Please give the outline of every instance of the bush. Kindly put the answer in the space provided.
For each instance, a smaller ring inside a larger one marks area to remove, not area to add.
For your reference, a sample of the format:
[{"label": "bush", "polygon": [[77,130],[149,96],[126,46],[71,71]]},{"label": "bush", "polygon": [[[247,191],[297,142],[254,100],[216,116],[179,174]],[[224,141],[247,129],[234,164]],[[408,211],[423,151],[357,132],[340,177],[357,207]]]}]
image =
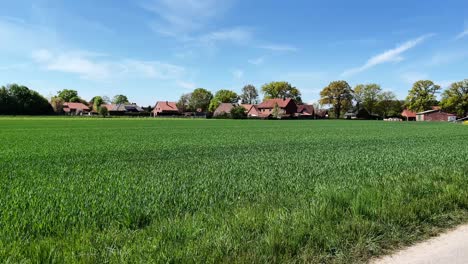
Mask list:
[{"label": "bush", "polygon": [[99,109],[99,113],[104,119],[108,114],[108,109],[104,106],[102,107],[100,107]]},{"label": "bush", "polygon": [[233,108],[232,107],[230,114],[231,112],[231,118],[234,119],[245,119],[247,116],[245,108],[241,106],[237,106]]}]

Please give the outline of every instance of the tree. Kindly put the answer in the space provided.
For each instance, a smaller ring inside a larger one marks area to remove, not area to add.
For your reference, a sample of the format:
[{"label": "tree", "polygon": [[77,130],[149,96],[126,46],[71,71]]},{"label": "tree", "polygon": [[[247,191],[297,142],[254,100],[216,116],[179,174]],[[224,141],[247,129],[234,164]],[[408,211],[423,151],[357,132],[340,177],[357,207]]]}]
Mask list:
[{"label": "tree", "polygon": [[203,112],[207,111],[210,104],[211,100],[213,97],[212,93],[207,90],[203,88],[198,88],[193,91],[189,100],[189,109],[197,111],[197,110],[201,110]]},{"label": "tree", "polygon": [[97,112],[99,112],[99,111],[101,107],[104,103],[104,101],[102,97],[100,96],[95,96],[90,103],[92,103],[93,107],[93,110]]},{"label": "tree", "polygon": [[340,117],[341,113],[347,111],[347,108],[351,106],[351,102],[353,97],[352,94],[352,90],[350,86],[347,82],[342,80],[343,81],[334,81],[332,82],[320,92],[321,99],[318,101],[322,104],[333,105],[333,110],[337,119]]},{"label": "tree", "polygon": [[272,117],[277,119],[281,119],[284,114],[284,110],[281,109],[277,103],[275,103],[275,105],[271,113]]},{"label": "tree", "polygon": [[65,101],[63,102],[78,102],[79,100],[78,92],[75,90],[63,89],[65,90],[58,91],[57,97],[61,98]]},{"label": "tree", "polygon": [[458,82],[452,83],[450,87],[446,90],[444,92],[442,95],[441,105],[444,110],[455,113],[460,117],[464,117],[468,116],[468,79]]},{"label": "tree", "polygon": [[51,103],[50,103],[55,113],[62,113],[63,111],[63,104],[65,103],[63,99],[57,96],[55,96],[51,98]]},{"label": "tree", "polygon": [[114,97],[112,101],[113,104],[125,104],[129,103],[129,101],[127,97],[128,96],[122,95],[118,95],[114,96]]},{"label": "tree", "polygon": [[237,107],[233,107],[230,112],[232,120],[233,119],[245,119],[247,117],[246,110],[244,107],[240,106],[235,106]]},{"label": "tree", "polygon": [[177,107],[180,112],[184,112],[192,110],[189,107],[190,99],[192,95],[193,94],[189,93],[187,94],[183,94],[180,98],[176,105],[177,105]]},{"label": "tree", "polygon": [[243,105],[244,104],[257,104],[258,102],[258,92],[255,86],[249,84],[249,85],[244,86],[242,90],[242,94],[240,97]]},{"label": "tree", "polygon": [[35,91],[29,89],[28,87],[16,84],[11,84],[1,88],[0,91],[0,114],[13,115],[44,115],[53,113],[53,110],[49,102],[45,98]]},{"label": "tree", "polygon": [[218,106],[222,103],[237,103],[239,99],[238,95],[234,92],[229,90],[219,90],[210,102],[209,109],[210,112],[214,112]]},{"label": "tree", "polygon": [[265,95],[265,99],[281,98],[283,99],[290,98],[295,100],[298,104],[302,103],[301,94],[299,90],[295,87],[291,86],[292,85],[287,82],[282,81],[284,82],[273,82],[266,84],[262,86],[262,91]]},{"label": "tree", "polygon": [[371,115],[374,113],[376,104],[378,103],[379,95],[380,95],[382,91],[381,87],[377,84],[360,84],[355,87],[353,95],[356,102],[357,102],[357,107],[359,111],[359,109],[361,104],[369,113]]},{"label": "tree", "polygon": [[104,118],[108,115],[108,111],[107,107],[103,106],[101,107],[99,107],[99,111],[98,111],[100,115]]},{"label": "tree", "polygon": [[412,111],[419,112],[431,109],[431,107],[435,105],[437,101],[436,100],[435,94],[441,89],[439,85],[435,85],[432,81],[428,80],[421,80],[419,81],[415,82],[406,99],[407,103],[407,108]]},{"label": "tree", "polygon": [[383,92],[378,95],[378,101],[376,105],[376,109],[379,114],[385,118],[389,117],[390,116],[400,115],[400,114],[403,110],[401,105],[397,99],[396,101],[396,96],[393,92],[389,91],[385,92]]}]

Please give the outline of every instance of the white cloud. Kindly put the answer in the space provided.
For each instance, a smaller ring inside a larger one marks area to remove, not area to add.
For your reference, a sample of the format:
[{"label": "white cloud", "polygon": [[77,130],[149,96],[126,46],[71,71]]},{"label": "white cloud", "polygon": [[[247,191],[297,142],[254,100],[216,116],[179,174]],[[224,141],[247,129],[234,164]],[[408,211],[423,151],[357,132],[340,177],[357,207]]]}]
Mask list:
[{"label": "white cloud", "polygon": [[393,49],[388,50],[382,53],[372,57],[362,66],[355,68],[349,69],[342,73],[342,76],[350,76],[364,71],[381,64],[391,62],[399,62],[405,59],[401,55],[405,52],[423,42],[434,34],[427,34],[412,40],[410,40],[400,45]]},{"label": "white cloud", "polygon": [[224,29],[219,31],[215,31],[201,36],[199,40],[204,43],[211,43],[219,41],[224,41],[231,42],[239,44],[243,44],[251,40],[252,38],[252,33],[250,29],[237,27],[237,28],[228,29]]},{"label": "white cloud", "polygon": [[417,81],[421,80],[425,80],[429,79],[429,75],[425,73],[417,72],[409,72],[401,74],[400,78],[406,83],[412,85]]},{"label": "white cloud", "polygon": [[271,45],[267,45],[259,46],[259,48],[268,50],[272,51],[283,52],[294,52],[298,50],[296,47],[288,45],[283,45],[273,44],[269,44]]},{"label": "white cloud", "polygon": [[234,77],[234,78],[238,79],[242,79],[244,76],[244,71],[239,69],[235,69],[237,70],[233,70],[232,73]]},{"label": "white cloud", "polygon": [[104,80],[112,78],[130,77],[149,78],[164,80],[179,78],[184,72],[184,68],[182,67],[157,61],[144,61],[128,59],[114,61],[106,60],[102,60],[102,55],[85,52],[63,52],[59,53],[44,49],[33,52],[32,57],[41,68],[48,71],[52,71],[76,74],[81,78],[95,80]]},{"label": "white cloud", "polygon": [[215,0],[154,0],[144,3],[142,7],[158,16],[157,20],[152,22],[152,28],[157,32],[165,35],[174,36],[179,36],[193,32],[201,29],[214,18],[222,15],[231,6],[232,1],[228,0],[223,1]]},{"label": "white cloud", "polygon": [[468,36],[468,28],[465,29],[465,30],[456,36],[456,40],[458,40],[463,38],[467,36]]},{"label": "white cloud", "polygon": [[256,58],[248,60],[248,63],[255,65],[259,65],[263,64],[265,59],[263,58],[265,57],[260,57]]},{"label": "white cloud", "polygon": [[177,85],[187,90],[194,90],[196,88],[196,84],[192,82],[182,81],[183,80],[180,80],[176,81]]},{"label": "white cloud", "polygon": [[438,66],[446,64],[449,64],[458,61],[463,60],[468,57],[468,51],[462,50],[453,50],[449,51],[439,52],[433,55],[430,62],[429,61],[429,66]]},{"label": "white cloud", "polygon": [[446,89],[450,87],[451,85],[452,84],[460,80],[442,80],[440,81],[434,82],[439,85],[440,85],[442,89]]}]

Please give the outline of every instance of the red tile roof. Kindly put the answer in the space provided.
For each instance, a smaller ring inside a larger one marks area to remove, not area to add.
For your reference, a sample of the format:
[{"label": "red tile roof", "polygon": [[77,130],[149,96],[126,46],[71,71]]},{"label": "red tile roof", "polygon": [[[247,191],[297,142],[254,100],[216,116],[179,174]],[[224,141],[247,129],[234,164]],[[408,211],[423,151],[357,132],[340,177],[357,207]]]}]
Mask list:
[{"label": "red tile roof", "polygon": [[287,99],[283,99],[277,98],[275,99],[268,99],[263,102],[257,106],[257,108],[262,109],[262,108],[269,109],[273,109],[277,103],[280,108],[284,108],[293,100],[289,98]]},{"label": "red tile roof", "polygon": [[251,106],[255,106],[252,104],[241,104],[241,106],[245,108],[246,112],[247,112],[253,107]]},{"label": "red tile roof", "polygon": [[63,104],[65,113],[66,112],[68,112],[73,109],[75,110],[88,111],[90,110],[90,108],[82,103],[79,103],[67,102]]},{"label": "red tile roof", "polygon": [[221,103],[215,111],[214,114],[214,116],[217,116],[225,114],[230,114],[231,110],[233,109],[235,105],[231,103]]},{"label": "red tile roof", "polygon": [[406,109],[402,112],[401,116],[402,115],[404,117],[412,118],[416,118],[416,113]]},{"label": "red tile roof", "polygon": [[311,105],[298,105],[297,113],[301,113],[303,115],[313,115],[314,113],[314,107]]},{"label": "red tile roof", "polygon": [[170,112],[179,111],[176,102],[161,101],[157,101],[154,109],[153,112],[165,112],[163,111]]}]

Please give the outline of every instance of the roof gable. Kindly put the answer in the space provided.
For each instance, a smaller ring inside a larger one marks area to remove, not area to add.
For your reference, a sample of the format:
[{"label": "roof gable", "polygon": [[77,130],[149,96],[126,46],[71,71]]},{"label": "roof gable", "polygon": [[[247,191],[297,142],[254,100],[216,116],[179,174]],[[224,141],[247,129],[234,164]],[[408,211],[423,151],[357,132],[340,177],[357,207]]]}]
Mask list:
[{"label": "roof gable", "polygon": [[176,102],[162,101],[158,101],[157,103],[156,101],[155,107],[153,111],[153,112],[170,111],[179,111],[178,107]]},{"label": "roof gable", "polygon": [[284,99],[278,98],[274,98],[276,99],[268,99],[263,102],[259,105],[258,104],[257,108],[264,109],[272,109],[274,108],[276,104],[281,108],[286,108],[288,104],[292,103],[291,102],[295,103],[294,102],[291,98]]}]

